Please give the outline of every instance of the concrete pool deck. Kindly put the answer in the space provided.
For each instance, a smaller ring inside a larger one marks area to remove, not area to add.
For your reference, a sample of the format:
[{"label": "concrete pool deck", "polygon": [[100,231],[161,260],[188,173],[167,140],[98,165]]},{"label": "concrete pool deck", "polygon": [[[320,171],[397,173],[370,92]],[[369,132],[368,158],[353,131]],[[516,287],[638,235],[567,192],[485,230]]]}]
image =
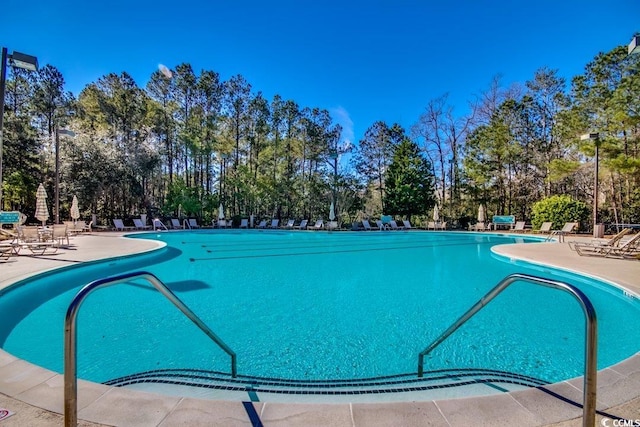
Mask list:
[{"label": "concrete pool deck", "polygon": [[[78,416],[82,426],[118,425],[135,426],[171,426],[175,425],[238,426],[256,425],[258,419],[264,426],[361,426],[418,425],[467,426],[517,425],[522,426],[555,425],[568,426],[581,425],[582,382],[580,378],[539,388],[487,396],[432,401],[364,403],[278,403],[221,401],[174,397],[119,388],[79,381]],[[0,422],[1,426],[55,426],[63,424],[63,381],[61,375],[30,364],[0,350],[0,407],[16,413]],[[80,262],[153,250],[159,243],[140,239],[122,239],[123,233],[101,232],[73,237],[70,248],[60,250],[55,254],[38,257],[24,256],[12,257],[8,262],[0,263],[0,289],[36,273]],[[640,261],[581,257],[564,243],[503,245],[494,248],[494,252],[509,259],[521,260],[563,268],[616,283],[637,298],[640,293]],[[615,366],[601,370],[598,375],[598,409],[607,418],[640,419],[640,352]],[[597,415],[598,426],[603,416]]]}]

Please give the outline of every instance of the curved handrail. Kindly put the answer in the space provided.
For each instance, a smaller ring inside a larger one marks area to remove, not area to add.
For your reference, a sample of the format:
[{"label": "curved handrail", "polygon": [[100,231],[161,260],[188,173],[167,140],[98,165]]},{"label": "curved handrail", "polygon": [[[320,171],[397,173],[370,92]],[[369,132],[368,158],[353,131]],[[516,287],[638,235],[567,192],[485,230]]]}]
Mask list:
[{"label": "curved handrail", "polygon": [[232,377],[237,377],[236,360],[236,354],[190,309],[163,283],[154,275],[148,272],[135,272],[96,280],[83,287],[71,302],[68,308],[65,319],[64,354],[64,399],[65,427],[77,426],[77,349],[76,345],[77,337],[76,321],[79,308],[86,297],[95,290],[104,287],[125,282],[134,279],[145,279],[150,283],[193,322],[223,350],[231,357],[231,365]]},{"label": "curved handrail", "polygon": [[511,274],[501,281],[466,312],[460,318],[419,354],[418,369],[418,376],[422,378],[424,371],[424,357],[439,345],[467,321],[511,284],[517,281],[522,281],[565,291],[573,296],[580,304],[585,315],[586,323],[585,350],[585,369],[583,383],[583,426],[593,426],[595,422],[597,379],[597,321],[595,309],[590,301],[584,293],[574,286],[566,283],[524,274]]}]

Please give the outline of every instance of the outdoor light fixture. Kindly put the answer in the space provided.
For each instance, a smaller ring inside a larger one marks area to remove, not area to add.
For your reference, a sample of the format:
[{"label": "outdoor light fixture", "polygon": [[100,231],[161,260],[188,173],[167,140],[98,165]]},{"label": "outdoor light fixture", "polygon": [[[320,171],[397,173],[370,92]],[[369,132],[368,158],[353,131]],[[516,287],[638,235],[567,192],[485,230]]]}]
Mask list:
[{"label": "outdoor light fixture", "polygon": [[0,211],[2,211],[3,205],[3,195],[2,191],[3,175],[3,119],[6,78],[6,69],[7,61],[9,60],[10,65],[32,71],[36,71],[38,67],[38,63],[36,57],[16,52],[10,55],[7,52],[7,48],[2,47],[2,52],[0,66]]},{"label": "outdoor light fixture", "polygon": [[635,54],[639,54],[640,52],[640,35],[635,35],[628,46],[628,55]]},{"label": "outdoor light fixture", "polygon": [[596,238],[602,237],[598,226],[597,225],[598,194],[598,185],[599,161],[599,157],[600,133],[586,133],[588,134],[581,135],[580,139],[584,141],[587,140],[593,140],[595,145],[595,169],[594,184],[593,207],[593,236]]}]

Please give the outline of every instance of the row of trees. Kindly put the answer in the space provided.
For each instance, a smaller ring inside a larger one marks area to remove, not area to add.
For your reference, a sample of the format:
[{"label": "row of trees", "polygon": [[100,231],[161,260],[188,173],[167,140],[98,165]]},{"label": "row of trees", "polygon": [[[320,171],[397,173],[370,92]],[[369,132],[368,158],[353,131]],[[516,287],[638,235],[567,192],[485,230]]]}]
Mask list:
[{"label": "row of trees", "polygon": [[530,218],[533,202],[555,194],[566,194],[590,204],[593,199],[594,141],[580,141],[579,135],[589,130],[600,132],[602,218],[640,222],[640,162],[639,141],[640,79],[638,58],[628,57],[622,46],[596,56],[585,68],[584,74],[574,78],[569,89],[556,70],[541,68],[526,84],[503,88],[498,77],[471,106],[471,114],[457,117],[445,96],[429,101],[423,113],[409,131],[396,124],[373,122],[355,147],[343,140],[342,131],[325,109],[304,107],[276,95],[269,101],[239,74],[224,82],[214,70],[196,73],[188,63],[175,66],[170,79],[157,70],[142,89],[126,72],[107,75],[86,86],[77,98],[65,91],[63,75],[50,64],[33,73],[13,69],[7,84],[5,116],[4,193],[3,208],[33,214],[36,187],[44,181],[52,195],[55,178],[55,128],[69,126],[76,134],[76,138],[63,138],[59,146],[60,168],[61,218],[67,217],[72,195],[78,195],[85,217],[94,212],[103,220],[142,214],[172,216],[182,213],[207,221],[217,216],[218,205],[223,202],[227,217],[255,215],[261,217],[298,218],[328,217],[330,201],[335,202],[340,221],[346,222],[383,213],[402,216],[429,215],[436,202],[447,219],[465,223],[483,202],[491,213]]}]

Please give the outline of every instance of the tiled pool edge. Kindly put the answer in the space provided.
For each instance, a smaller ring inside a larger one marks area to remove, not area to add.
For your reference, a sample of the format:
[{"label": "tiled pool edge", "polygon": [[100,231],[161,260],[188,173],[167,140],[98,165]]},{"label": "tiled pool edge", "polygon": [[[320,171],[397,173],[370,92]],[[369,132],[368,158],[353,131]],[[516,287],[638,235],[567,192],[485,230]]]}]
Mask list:
[{"label": "tiled pool edge", "polygon": [[[401,423],[407,425],[424,423],[426,417],[432,422],[454,425],[465,425],[472,421],[474,425],[491,425],[503,421],[520,425],[541,425],[579,418],[582,410],[539,388],[493,396],[460,398],[447,400],[412,402],[329,404],[254,403],[255,410],[264,423],[275,422],[291,425],[317,424],[328,425],[387,425]],[[247,413],[241,402],[215,401],[164,396],[148,393],[114,388],[83,381],[79,382],[79,418],[95,423],[138,425],[170,425],[205,416],[208,421],[234,420],[238,424],[249,424]],[[0,392],[44,410],[61,413],[63,405],[63,384],[61,375],[30,364],[0,350]],[[598,373],[598,409],[607,409],[634,399],[640,394],[640,353]],[[544,389],[581,403],[581,378],[544,387]],[[536,262],[511,250],[507,250],[507,258]],[[608,281],[616,281],[604,276],[597,276]],[[122,246],[112,249],[121,253]],[[555,243],[554,248],[567,247]],[[640,285],[632,288],[637,294]],[[566,270],[567,266],[552,265]],[[585,274],[581,269],[571,270]]]}]

